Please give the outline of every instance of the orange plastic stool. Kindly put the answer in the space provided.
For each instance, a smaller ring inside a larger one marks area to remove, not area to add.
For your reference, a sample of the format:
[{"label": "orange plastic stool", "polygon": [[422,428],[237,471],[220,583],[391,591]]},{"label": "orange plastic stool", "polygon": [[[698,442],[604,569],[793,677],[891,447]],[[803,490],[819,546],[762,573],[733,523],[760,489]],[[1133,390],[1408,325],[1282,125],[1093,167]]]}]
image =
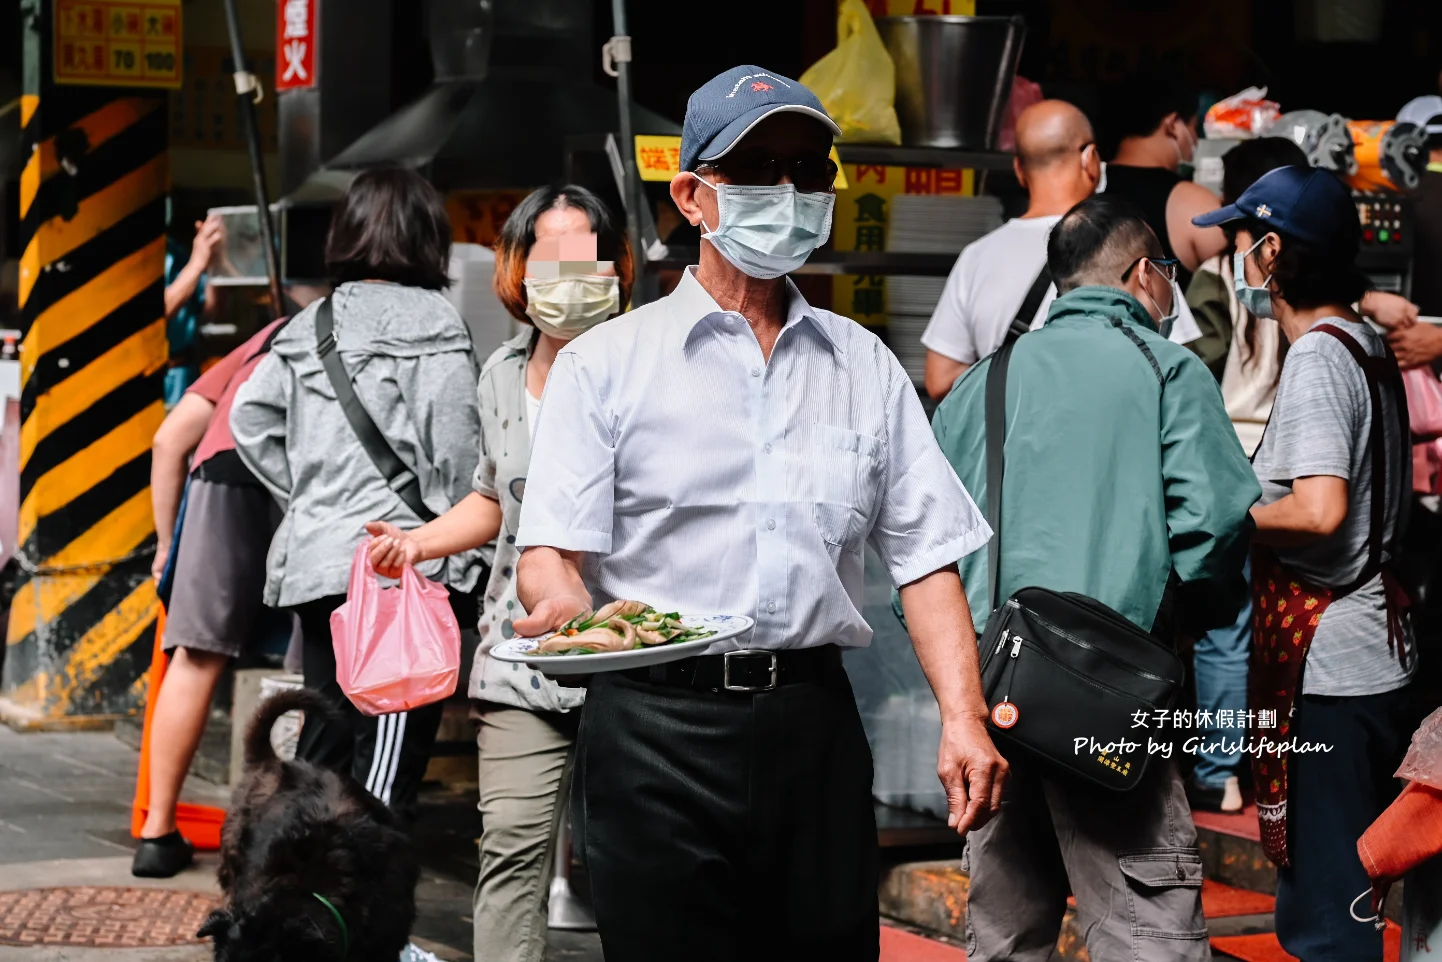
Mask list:
[{"label": "orange plastic stool", "polygon": [[[165,613],[162,607],[157,616],[152,663],[148,676],[147,695],[139,767],[132,813],[131,835],[140,839],[149,808],[149,775],[151,724],[158,695],[168,662],[163,649],[163,635],[165,624]],[[218,850],[220,846],[221,830],[226,814],[225,809],[184,803],[178,803],[176,817],[178,830],[200,851]]]}]

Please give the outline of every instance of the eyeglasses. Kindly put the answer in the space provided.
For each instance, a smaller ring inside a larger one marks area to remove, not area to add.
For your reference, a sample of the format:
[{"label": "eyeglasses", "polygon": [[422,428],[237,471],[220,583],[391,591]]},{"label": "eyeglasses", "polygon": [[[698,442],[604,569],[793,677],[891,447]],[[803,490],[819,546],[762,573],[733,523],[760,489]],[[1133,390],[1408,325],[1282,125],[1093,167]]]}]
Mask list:
[{"label": "eyeglasses", "polygon": [[1166,279],[1170,282],[1175,282],[1179,265],[1179,260],[1172,258],[1155,258],[1148,256],[1143,256],[1132,262],[1121,276],[1121,281],[1126,282],[1132,273],[1144,259]]},{"label": "eyeglasses", "polygon": [[723,173],[731,183],[744,186],[776,186],[785,176],[803,193],[832,191],[838,171],[836,164],[825,154],[809,152],[788,157],[777,157],[767,152],[754,150],[733,152],[715,161],[699,165],[697,170],[710,169]]}]

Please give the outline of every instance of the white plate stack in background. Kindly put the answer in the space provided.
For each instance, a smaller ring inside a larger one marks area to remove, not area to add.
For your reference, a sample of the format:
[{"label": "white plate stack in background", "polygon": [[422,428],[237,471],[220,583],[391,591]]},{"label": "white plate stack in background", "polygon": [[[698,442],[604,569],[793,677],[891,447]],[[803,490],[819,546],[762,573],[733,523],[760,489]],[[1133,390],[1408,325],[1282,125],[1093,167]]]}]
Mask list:
[{"label": "white plate stack in background", "polygon": [[[888,252],[959,254],[964,247],[1000,226],[1002,222],[1002,205],[998,198],[987,196],[900,194],[892,198],[887,248]],[[926,351],[920,339],[941,296],[945,277],[892,276],[886,283],[889,346],[911,378],[919,383],[923,379]]]}]

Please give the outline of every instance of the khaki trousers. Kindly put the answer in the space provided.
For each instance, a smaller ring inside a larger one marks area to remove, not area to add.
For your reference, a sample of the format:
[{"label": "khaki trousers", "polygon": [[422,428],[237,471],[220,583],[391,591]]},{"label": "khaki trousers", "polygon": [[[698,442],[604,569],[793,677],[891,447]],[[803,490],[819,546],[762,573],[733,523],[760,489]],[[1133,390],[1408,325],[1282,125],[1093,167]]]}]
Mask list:
[{"label": "khaki trousers", "polygon": [[536,712],[484,703],[478,707],[479,788],[482,831],[480,842],[480,873],[473,903],[474,962],[540,962],[545,948],[548,892],[553,873],[555,838],[571,776],[573,750],[579,713]]},{"label": "khaki trousers", "polygon": [[1092,962],[1209,962],[1211,955],[1200,897],[1203,874],[1194,826],[1179,773],[1172,762],[1154,758],[1141,785],[1124,794],[1053,775],[1014,753],[1009,753],[1011,772],[1000,813],[968,840],[966,856],[970,880],[966,923],[968,962],[1046,962],[1056,947],[1069,894],[1075,894],[1079,924]]}]

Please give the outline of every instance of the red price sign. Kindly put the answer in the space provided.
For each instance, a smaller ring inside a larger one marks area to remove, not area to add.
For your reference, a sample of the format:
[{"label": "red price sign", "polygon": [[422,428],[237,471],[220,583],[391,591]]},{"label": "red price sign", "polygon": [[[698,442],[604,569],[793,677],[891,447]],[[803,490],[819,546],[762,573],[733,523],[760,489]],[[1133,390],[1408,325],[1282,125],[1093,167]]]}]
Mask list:
[{"label": "red price sign", "polygon": [[278,18],[276,52],[276,75],[275,86],[277,91],[314,87],[316,83],[317,0],[279,0],[277,7]]}]

